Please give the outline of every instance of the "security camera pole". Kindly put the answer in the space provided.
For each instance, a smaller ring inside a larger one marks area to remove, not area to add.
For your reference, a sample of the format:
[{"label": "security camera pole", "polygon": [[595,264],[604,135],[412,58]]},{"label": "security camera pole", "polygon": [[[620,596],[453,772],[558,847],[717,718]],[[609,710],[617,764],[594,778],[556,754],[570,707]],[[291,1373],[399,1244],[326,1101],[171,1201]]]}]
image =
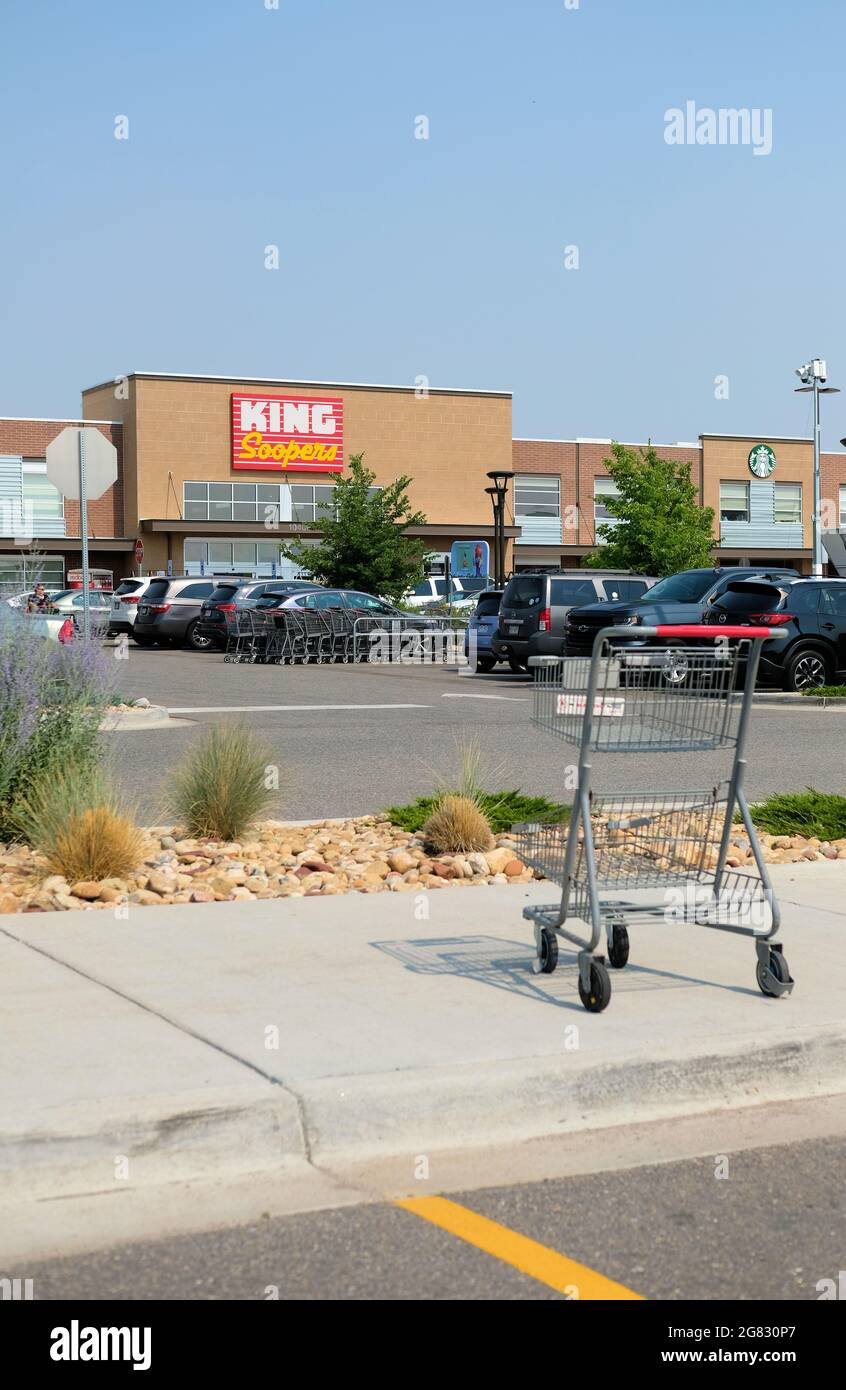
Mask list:
[{"label": "security camera pole", "polygon": [[812,573],[813,577],[822,577],[824,570],[821,524],[820,432],[820,412],[819,395],[839,393],[839,389],[823,385],[828,374],[825,359],[814,359],[795,371],[803,384],[795,390],[799,393],[814,393],[814,436],[813,489],[813,550]]}]

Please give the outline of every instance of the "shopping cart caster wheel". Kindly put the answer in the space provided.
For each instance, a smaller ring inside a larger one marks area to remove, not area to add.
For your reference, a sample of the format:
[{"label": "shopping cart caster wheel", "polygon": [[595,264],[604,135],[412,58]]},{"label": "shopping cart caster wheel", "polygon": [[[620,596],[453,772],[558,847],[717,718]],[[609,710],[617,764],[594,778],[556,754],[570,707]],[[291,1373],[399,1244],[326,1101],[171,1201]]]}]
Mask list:
[{"label": "shopping cart caster wheel", "polygon": [[[788,965],[782,952],[770,950],[768,960],[768,969],[781,984],[788,984],[791,980]],[[767,969],[760,960],[756,968],[756,979],[761,992],[768,997],[780,997],[779,993],[773,989],[769,980]]]},{"label": "shopping cart caster wheel", "polygon": [[539,952],[539,973],[553,973],[557,967],[559,952],[557,936],[554,931],[544,927],[541,934],[541,940]]},{"label": "shopping cart caster wheel", "polygon": [[613,925],[611,940],[608,944],[608,959],[611,966],[616,969],[622,969],[628,963],[630,947],[628,932],[624,925]]},{"label": "shopping cart caster wheel", "polygon": [[598,1013],[604,1011],[611,999],[611,981],[606,967],[602,962],[595,960],[591,962],[590,973],[590,989],[585,992],[580,975],[579,982],[579,995],[582,1003],[587,1011]]}]

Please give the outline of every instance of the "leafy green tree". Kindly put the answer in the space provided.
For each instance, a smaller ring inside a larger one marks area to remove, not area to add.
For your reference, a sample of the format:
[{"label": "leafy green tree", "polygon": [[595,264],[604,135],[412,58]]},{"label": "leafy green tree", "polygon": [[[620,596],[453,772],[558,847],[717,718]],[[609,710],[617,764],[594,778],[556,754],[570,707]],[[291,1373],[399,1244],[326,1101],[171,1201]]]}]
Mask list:
[{"label": "leafy green tree", "polygon": [[426,517],[420,512],[412,512],[407,493],[411,478],[402,476],[386,486],[374,488],[375,474],[364,466],[363,454],[350,456],[348,473],[337,480],[332,503],[324,505],[315,521],[306,523],[307,528],[322,535],[317,543],[292,542],[282,547],[283,553],[320,582],[332,588],[350,588],[372,593],[396,602],[422,577],[425,546],[403,534],[408,527],[426,525]]},{"label": "leafy green tree", "polygon": [[612,447],[612,457],[603,460],[611,478],[617,485],[619,495],[607,497],[607,507],[616,524],[602,523],[597,528],[597,538],[607,542],[586,558],[585,564],[594,567],[626,569],[659,577],[690,568],[705,567],[712,563],[714,511],[699,504],[689,464],[662,458],[651,444],[645,449],[634,449],[615,443]]}]

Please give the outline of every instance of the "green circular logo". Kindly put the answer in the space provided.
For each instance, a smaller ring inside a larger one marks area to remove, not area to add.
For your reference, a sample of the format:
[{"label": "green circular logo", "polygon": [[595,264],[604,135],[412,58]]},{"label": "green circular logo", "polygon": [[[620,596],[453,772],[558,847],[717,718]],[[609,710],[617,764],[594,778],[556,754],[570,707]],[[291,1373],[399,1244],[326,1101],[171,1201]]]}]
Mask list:
[{"label": "green circular logo", "polygon": [[748,456],[748,464],[751,472],[761,479],[770,477],[776,468],[776,455],[770,446],[763,444],[757,444],[750,452]]}]

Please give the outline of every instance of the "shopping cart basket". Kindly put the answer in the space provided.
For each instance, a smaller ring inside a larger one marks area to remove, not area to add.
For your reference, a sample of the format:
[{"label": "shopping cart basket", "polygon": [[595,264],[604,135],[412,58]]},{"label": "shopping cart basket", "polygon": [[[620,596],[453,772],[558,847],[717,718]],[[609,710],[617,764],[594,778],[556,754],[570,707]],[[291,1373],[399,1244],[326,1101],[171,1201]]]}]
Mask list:
[{"label": "shopping cart basket", "polygon": [[[530,658],[535,673],[533,722],[579,749],[578,786],[572,812],[566,821],[524,823],[513,828],[523,859],[561,887],[560,902],[524,909],[524,917],[534,922],[537,951],[536,972],[550,973],[557,965],[559,936],[578,947],[579,995],[587,1010],[600,1013],[610,1001],[611,983],[604,956],[595,954],[604,931],[610,965],[622,969],[629,957],[628,923],[632,919],[691,923],[756,938],[758,988],[771,998],[789,994],[794,987],[781,946],[774,939],[780,924],[779,910],[743,790],[746,736],[762,642],[785,637],[766,628],[700,625],[638,628],[638,638],[667,640],[671,646],[628,650],[612,644],[620,628],[605,628],[597,634],[591,658]],[[709,789],[615,794],[594,792],[591,753],[692,752],[733,749],[730,775]],[[735,815],[739,815],[755,868],[728,866]],[[582,937],[568,928],[572,918],[590,924],[590,937]]]}]

